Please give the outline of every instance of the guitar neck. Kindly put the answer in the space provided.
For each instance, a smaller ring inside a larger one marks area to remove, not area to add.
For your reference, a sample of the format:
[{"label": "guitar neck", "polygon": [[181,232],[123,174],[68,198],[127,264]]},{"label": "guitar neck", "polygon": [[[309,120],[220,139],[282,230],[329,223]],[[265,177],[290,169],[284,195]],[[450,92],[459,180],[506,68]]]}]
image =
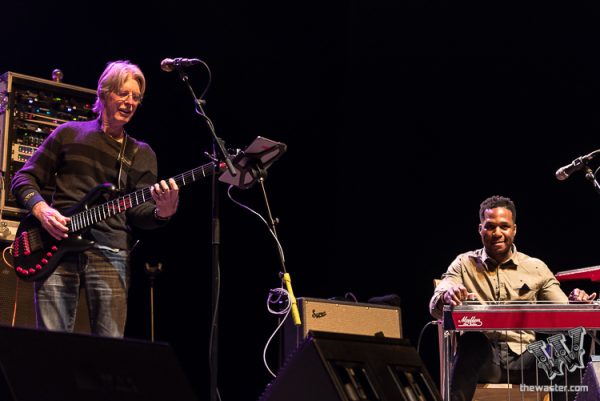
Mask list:
[{"label": "guitar neck", "polygon": [[[80,231],[94,224],[104,220],[112,216],[122,213],[131,208],[153,200],[151,193],[150,186],[128,194],[91,208],[87,208],[82,211],[72,215],[68,226],[71,232],[75,232]],[[172,177],[178,186],[181,187],[211,175],[217,170],[216,164],[212,162],[185,172],[176,176]],[[225,164],[219,163],[218,170],[222,169]]]}]

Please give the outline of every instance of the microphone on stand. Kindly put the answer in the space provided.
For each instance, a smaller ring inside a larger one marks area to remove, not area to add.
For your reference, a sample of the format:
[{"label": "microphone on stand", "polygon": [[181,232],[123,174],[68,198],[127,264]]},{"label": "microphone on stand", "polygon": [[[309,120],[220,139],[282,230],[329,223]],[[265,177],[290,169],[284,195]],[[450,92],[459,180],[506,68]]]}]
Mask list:
[{"label": "microphone on stand", "polygon": [[165,59],[161,61],[160,66],[163,71],[167,72],[171,72],[177,69],[184,68],[198,64],[202,63],[201,59],[194,58],[190,59],[186,58],[177,58],[173,59],[169,58],[165,58]]},{"label": "microphone on stand", "polygon": [[585,163],[593,159],[600,150],[597,150],[592,152],[587,155],[577,158],[572,162],[568,165],[562,167],[557,170],[555,174],[556,178],[560,181],[566,180],[571,174],[584,168],[588,165]]}]

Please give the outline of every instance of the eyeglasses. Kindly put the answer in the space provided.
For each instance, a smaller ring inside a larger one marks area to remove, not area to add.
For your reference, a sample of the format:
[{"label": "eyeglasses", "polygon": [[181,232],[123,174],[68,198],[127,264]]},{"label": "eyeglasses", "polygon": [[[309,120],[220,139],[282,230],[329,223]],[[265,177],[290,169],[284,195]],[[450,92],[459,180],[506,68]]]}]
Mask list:
[{"label": "eyeglasses", "polygon": [[120,91],[118,92],[113,92],[119,101],[126,101],[131,95],[132,101],[138,104],[141,103],[142,98],[141,94],[132,92],[133,91]]}]

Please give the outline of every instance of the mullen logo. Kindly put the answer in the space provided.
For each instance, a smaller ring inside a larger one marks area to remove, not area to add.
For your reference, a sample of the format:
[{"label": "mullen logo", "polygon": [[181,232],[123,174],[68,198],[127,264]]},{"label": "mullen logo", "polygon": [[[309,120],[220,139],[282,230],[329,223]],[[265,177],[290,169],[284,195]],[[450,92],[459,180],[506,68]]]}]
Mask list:
[{"label": "mullen logo", "polygon": [[582,327],[569,330],[568,334],[571,339],[571,348],[569,349],[566,343],[566,339],[564,334],[557,334],[547,338],[547,343],[541,340],[532,343],[527,346],[527,350],[535,356],[538,362],[538,366],[544,370],[551,381],[557,376],[562,376],[565,374],[564,367],[570,372],[574,371],[578,368],[584,368],[584,363],[583,358],[585,352],[583,348],[583,341],[586,330]]},{"label": "mullen logo", "polygon": [[474,316],[469,317],[465,316],[462,317],[462,318],[457,321],[458,325],[456,325],[460,328],[471,327],[481,327],[482,323],[481,319],[477,318]]}]

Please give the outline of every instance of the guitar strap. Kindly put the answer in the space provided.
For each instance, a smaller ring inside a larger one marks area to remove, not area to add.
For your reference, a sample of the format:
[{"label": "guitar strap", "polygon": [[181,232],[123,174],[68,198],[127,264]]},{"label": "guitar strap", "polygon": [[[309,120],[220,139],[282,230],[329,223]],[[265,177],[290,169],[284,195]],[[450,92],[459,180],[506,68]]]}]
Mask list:
[{"label": "guitar strap", "polygon": [[139,147],[135,142],[135,140],[128,140],[128,135],[125,133],[119,156],[118,157],[120,163],[118,177],[118,187],[119,191],[124,191],[127,187],[128,171],[132,164],[135,155],[139,149]]}]

